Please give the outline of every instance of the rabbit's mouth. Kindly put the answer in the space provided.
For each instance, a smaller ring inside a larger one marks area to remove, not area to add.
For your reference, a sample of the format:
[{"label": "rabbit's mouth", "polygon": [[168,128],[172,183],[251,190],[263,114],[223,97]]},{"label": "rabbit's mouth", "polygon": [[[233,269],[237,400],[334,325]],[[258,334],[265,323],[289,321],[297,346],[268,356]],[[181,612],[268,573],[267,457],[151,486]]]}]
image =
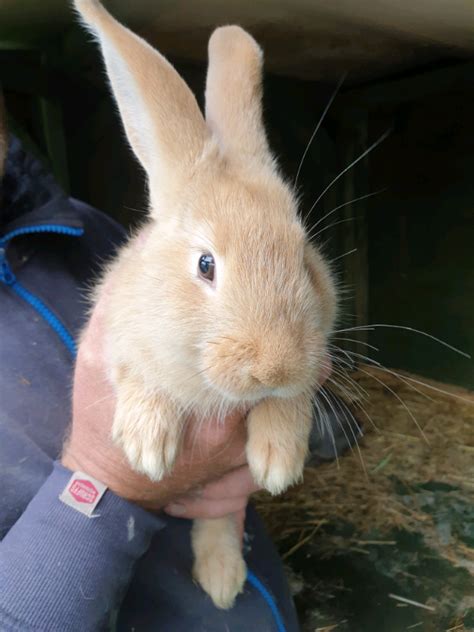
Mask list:
[{"label": "rabbit's mouth", "polygon": [[254,403],[267,397],[290,398],[317,387],[318,383],[325,380],[328,366],[326,344],[323,335],[314,336],[310,342],[305,344],[285,331],[283,335],[274,330],[267,336],[260,335],[256,341],[228,336],[214,339],[203,347],[203,375],[208,387],[214,391],[220,393],[223,398],[235,403],[246,401]]},{"label": "rabbit's mouth", "polygon": [[218,385],[213,384],[212,386],[217,393],[219,398],[232,407],[245,408],[250,408],[259,402],[270,397],[275,397],[285,399],[296,396],[308,390],[301,386],[292,386],[272,388],[260,388],[252,391],[248,388],[238,389],[231,389]]},{"label": "rabbit's mouth", "polygon": [[239,361],[235,359],[224,367],[218,364],[209,366],[202,374],[205,380],[207,387],[219,395],[223,400],[236,405],[254,404],[268,397],[275,397],[284,399],[298,396],[302,393],[316,388],[320,380],[317,376],[325,374],[325,370],[320,367],[316,370],[311,367],[301,365],[300,370],[291,372],[287,369],[273,377],[273,374],[263,375],[264,379],[257,378],[247,364],[239,365]]},{"label": "rabbit's mouth", "polygon": [[224,399],[235,404],[243,405],[247,404],[252,405],[268,397],[275,397],[285,399],[295,397],[310,390],[318,390],[324,383],[330,375],[332,371],[332,363],[328,354],[326,354],[320,365],[319,369],[317,373],[318,377],[309,385],[301,382],[274,387],[266,387],[258,384],[251,388],[246,384],[243,384],[241,388],[233,388],[225,387],[221,384],[211,384],[220,394]]}]

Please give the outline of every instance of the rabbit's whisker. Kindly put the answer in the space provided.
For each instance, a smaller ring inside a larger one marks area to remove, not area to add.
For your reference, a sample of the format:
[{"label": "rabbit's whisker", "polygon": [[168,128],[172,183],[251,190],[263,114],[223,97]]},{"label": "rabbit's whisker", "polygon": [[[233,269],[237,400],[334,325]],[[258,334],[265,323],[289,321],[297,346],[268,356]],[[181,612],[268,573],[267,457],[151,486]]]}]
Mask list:
[{"label": "rabbit's whisker", "polygon": [[311,226],[306,228],[308,232],[314,231],[313,230],[330,216],[334,213],[343,208],[347,206],[363,200],[374,196],[384,192],[387,189],[381,189],[374,192],[369,193],[352,199],[337,206],[320,218]]},{"label": "rabbit's whisker", "polygon": [[344,353],[347,353],[354,357],[359,358],[363,361],[371,365],[376,367],[383,372],[394,376],[407,386],[413,391],[421,395],[426,399],[434,402],[433,398],[428,395],[422,391],[418,389],[409,382],[407,378],[396,372],[383,366],[381,363],[370,357],[350,350],[345,351],[339,350]]},{"label": "rabbit's whisker", "polygon": [[333,340],[338,340],[350,342],[358,344],[361,344],[379,353],[380,349],[364,341],[362,341],[355,339],[344,337],[332,337]]},{"label": "rabbit's whisker", "polygon": [[334,436],[334,432],[331,426],[327,411],[321,407],[319,402],[316,397],[312,400],[318,414],[317,419],[319,427],[320,433],[323,437],[326,432],[330,438],[333,449],[336,462],[338,469],[339,467],[339,459],[336,445]]},{"label": "rabbit's whisker", "polygon": [[315,234],[311,233],[308,235],[308,239],[315,239],[321,234],[327,230],[328,230],[340,224],[352,221],[354,221],[361,218],[355,217],[347,217],[349,218],[344,218],[336,221],[326,226],[325,226],[317,232]]},{"label": "rabbit's whisker", "polygon": [[358,248],[354,248],[332,259],[329,263],[332,264],[339,260],[357,252]]},{"label": "rabbit's whisker", "polygon": [[[340,418],[341,412],[349,427],[357,452],[362,468],[365,473],[367,472],[360,448],[358,442],[357,437],[353,429],[352,424],[348,419],[347,415],[348,409],[344,409],[337,399],[334,403],[328,395],[326,390],[323,386],[319,391],[319,393],[323,398],[334,415],[335,419],[342,431],[349,447],[352,453],[355,454],[353,445],[350,440],[345,427]],[[350,412],[353,421],[356,423],[352,414]]]},{"label": "rabbit's whisker", "polygon": [[390,128],[383,134],[371,145],[347,166],[336,176],[333,179],[324,189],[317,198],[309,210],[308,215],[310,214],[319,202],[331,187],[349,170],[353,167],[377,147],[388,137],[391,132]]},{"label": "rabbit's whisker", "polygon": [[[423,429],[413,413],[401,396],[397,393],[389,386],[380,379],[374,375],[359,366],[358,365],[358,370],[366,375],[371,378],[387,390],[397,399],[410,417],[414,423],[420,434],[426,443],[430,445],[427,437]],[[341,350],[342,354],[349,356],[349,352]],[[341,363],[345,360],[340,359]]]},{"label": "rabbit's whisker", "polygon": [[412,327],[392,324],[382,324],[378,323],[376,324],[372,324],[356,326],[353,327],[336,330],[332,333],[342,333],[354,331],[369,331],[374,330],[377,328],[382,328],[397,329],[407,331],[421,335],[437,342],[448,349],[470,360],[471,356],[467,353],[459,349],[439,338],[422,330],[416,329]]},{"label": "rabbit's whisker", "polygon": [[296,189],[300,173],[305,159],[308,152],[317,133],[325,118],[327,113],[347,76],[347,72],[342,75],[339,81],[322,113],[322,114],[308,142],[298,167],[294,182],[294,188]]}]

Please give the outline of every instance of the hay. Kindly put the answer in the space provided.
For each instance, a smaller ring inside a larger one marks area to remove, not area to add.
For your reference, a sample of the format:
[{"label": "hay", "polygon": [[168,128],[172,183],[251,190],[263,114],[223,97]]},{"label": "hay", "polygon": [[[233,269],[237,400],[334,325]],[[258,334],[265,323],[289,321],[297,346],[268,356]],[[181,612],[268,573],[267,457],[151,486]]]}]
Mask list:
[{"label": "hay", "polygon": [[[350,523],[355,529],[350,539],[325,534],[318,542],[330,556],[342,548],[365,552],[365,546],[396,544],[387,535],[395,528],[421,533],[426,543],[452,564],[462,566],[474,573],[474,551],[452,533],[446,542],[431,512],[420,501],[420,485],[432,482],[446,485],[451,497],[474,507],[474,393],[401,372],[404,381],[379,369],[362,365],[351,377],[368,393],[368,400],[361,402],[353,401],[350,405],[355,416],[364,426],[365,437],[360,443],[360,451],[353,450],[335,462],[306,468],[304,484],[294,487],[281,497],[273,498],[263,492],[255,497],[257,507],[285,557],[289,557],[297,550],[310,544],[320,527],[328,523]],[[375,542],[366,538],[369,533],[376,533]],[[411,380],[423,381],[428,386],[422,386]],[[440,393],[434,389],[440,389],[450,394]],[[367,412],[361,412],[361,403]]]}]

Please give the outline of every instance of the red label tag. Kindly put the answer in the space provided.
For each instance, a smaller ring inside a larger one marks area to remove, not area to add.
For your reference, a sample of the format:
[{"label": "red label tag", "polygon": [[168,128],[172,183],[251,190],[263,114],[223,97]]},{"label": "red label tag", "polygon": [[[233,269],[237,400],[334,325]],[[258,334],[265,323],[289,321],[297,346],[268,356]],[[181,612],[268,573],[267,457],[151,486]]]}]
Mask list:
[{"label": "red label tag", "polygon": [[107,488],[102,483],[91,477],[81,472],[75,472],[72,476],[67,485],[59,497],[61,501],[84,514],[91,517],[94,510]]},{"label": "red label tag", "polygon": [[94,503],[94,502],[99,494],[99,492],[96,488],[90,481],[78,479],[72,481],[69,487],[69,491],[74,498],[79,502],[90,504]]}]

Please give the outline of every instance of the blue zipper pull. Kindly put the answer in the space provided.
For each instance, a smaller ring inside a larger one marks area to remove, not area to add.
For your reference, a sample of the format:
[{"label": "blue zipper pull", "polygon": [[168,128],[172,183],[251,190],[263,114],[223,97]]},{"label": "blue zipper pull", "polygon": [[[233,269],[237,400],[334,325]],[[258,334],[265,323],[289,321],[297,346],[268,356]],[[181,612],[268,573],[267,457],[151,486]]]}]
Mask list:
[{"label": "blue zipper pull", "polygon": [[0,242],[0,281],[7,285],[11,286],[16,282],[16,278],[11,269],[7,261],[6,256],[6,245]]}]

